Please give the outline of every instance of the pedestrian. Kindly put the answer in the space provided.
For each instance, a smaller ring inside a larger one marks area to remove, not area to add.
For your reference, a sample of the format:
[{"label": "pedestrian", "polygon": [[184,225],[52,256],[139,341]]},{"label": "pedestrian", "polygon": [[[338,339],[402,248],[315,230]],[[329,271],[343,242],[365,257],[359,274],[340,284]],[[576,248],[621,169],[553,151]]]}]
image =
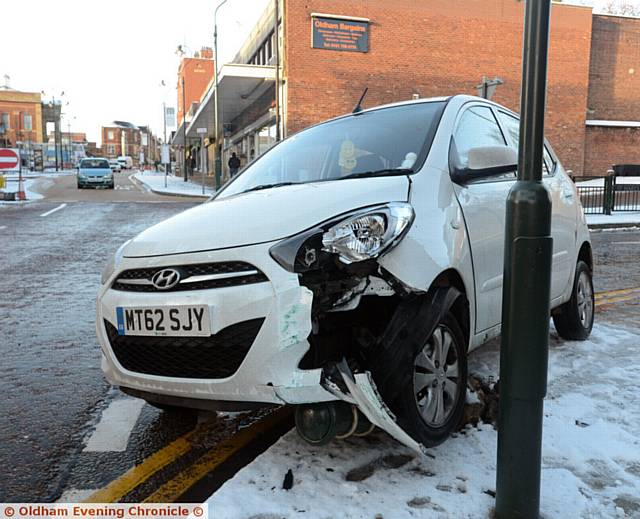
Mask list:
[{"label": "pedestrian", "polygon": [[235,152],[232,152],[232,156],[230,158],[228,162],[228,165],[230,173],[230,177],[232,177],[236,175],[241,164],[240,161]]},{"label": "pedestrian", "polygon": [[196,168],[196,159],[195,155],[192,155],[190,161],[191,176],[194,172]]}]

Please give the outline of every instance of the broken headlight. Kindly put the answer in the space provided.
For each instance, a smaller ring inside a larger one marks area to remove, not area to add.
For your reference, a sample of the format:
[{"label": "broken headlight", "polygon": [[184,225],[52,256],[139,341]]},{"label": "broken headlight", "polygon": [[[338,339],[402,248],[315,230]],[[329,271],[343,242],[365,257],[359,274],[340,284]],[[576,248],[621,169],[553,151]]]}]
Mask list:
[{"label": "broken headlight", "polygon": [[292,272],[303,272],[319,268],[321,261],[328,257],[337,255],[341,262],[347,264],[376,258],[396,244],[402,237],[413,221],[414,212],[410,204],[402,202],[392,202],[387,204],[360,210],[327,222],[276,244],[270,250],[271,256],[284,268]]},{"label": "broken headlight", "polygon": [[348,264],[377,257],[391,246],[397,243],[411,223],[414,217],[414,213],[410,204],[396,202],[357,213],[332,226],[322,236],[322,250],[339,255],[341,261]]}]

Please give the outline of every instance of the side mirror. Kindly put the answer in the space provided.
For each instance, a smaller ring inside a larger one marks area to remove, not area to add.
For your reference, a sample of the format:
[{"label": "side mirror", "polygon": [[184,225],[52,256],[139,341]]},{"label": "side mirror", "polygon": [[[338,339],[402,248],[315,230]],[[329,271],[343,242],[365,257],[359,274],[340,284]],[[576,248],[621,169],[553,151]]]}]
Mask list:
[{"label": "side mirror", "polygon": [[452,138],[450,149],[450,174],[453,181],[459,184],[465,184],[471,181],[516,171],[518,160],[517,152],[513,148],[506,146],[487,146],[472,148],[468,153],[468,164],[465,166],[461,165],[454,140]]}]

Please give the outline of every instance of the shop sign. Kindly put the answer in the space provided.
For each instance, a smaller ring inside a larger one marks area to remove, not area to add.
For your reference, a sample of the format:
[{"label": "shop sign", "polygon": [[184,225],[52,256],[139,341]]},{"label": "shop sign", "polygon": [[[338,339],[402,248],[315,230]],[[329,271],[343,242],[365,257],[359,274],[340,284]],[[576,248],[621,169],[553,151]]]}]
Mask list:
[{"label": "shop sign", "polygon": [[331,50],[355,52],[368,52],[369,35],[368,34],[369,22],[365,20],[356,20],[348,18],[337,18],[312,15],[312,47],[320,49]]}]

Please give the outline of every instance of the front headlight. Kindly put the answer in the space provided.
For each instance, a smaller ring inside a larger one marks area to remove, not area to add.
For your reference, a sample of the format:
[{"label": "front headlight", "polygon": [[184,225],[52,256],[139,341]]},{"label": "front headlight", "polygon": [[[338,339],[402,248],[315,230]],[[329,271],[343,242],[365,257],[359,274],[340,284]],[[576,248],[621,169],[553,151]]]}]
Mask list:
[{"label": "front headlight", "polygon": [[389,250],[400,241],[410,226],[414,218],[414,211],[410,204],[402,202],[392,202],[387,204],[360,210],[337,219],[333,219],[307,231],[282,241],[271,247],[270,254],[282,267],[291,272],[303,272],[317,269],[326,258],[337,256],[342,263],[348,264],[375,258]]},{"label": "front headlight", "polygon": [[415,215],[410,204],[406,203],[391,203],[381,207],[374,208],[352,216],[333,226],[326,231],[322,238],[322,250],[339,255],[339,259],[346,264],[375,258],[399,240],[412,222]]},{"label": "front headlight", "polygon": [[114,256],[111,257],[105,266],[102,272],[101,277],[101,284],[105,284],[113,274],[119,265],[121,261],[123,256],[124,248],[129,244],[131,240],[128,240],[123,244],[119,247]]}]

